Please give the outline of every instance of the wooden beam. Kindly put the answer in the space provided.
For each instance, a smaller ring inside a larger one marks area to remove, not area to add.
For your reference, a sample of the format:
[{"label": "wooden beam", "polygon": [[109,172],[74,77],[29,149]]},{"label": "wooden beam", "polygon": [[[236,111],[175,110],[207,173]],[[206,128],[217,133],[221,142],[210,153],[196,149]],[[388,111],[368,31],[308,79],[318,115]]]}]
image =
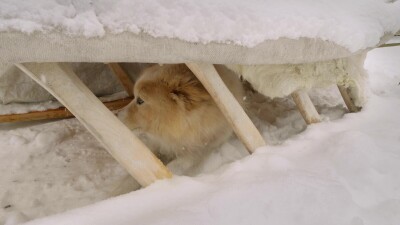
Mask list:
[{"label": "wooden beam", "polygon": [[107,63],[108,66],[117,77],[123,87],[130,97],[132,97],[133,96],[134,82],[133,83],[129,76],[121,66],[119,63]]},{"label": "wooden beam", "polygon": [[356,106],[352,97],[352,95],[349,89],[349,88],[346,87],[341,85],[337,85],[338,88],[345,103],[347,107],[350,112],[359,112],[361,109],[361,107]]},{"label": "wooden beam", "polygon": [[198,63],[187,63],[187,65],[201,82],[210,94],[231,125],[234,131],[238,137],[243,143],[249,152],[252,153],[258,148],[266,145],[266,144],[261,135],[255,126],[232,94],[221,79],[218,73],[212,64]]},{"label": "wooden beam", "polygon": [[320,115],[318,113],[310,99],[307,93],[303,90],[299,90],[291,94],[292,97],[304,120],[305,120],[307,124],[317,123],[321,121]]},{"label": "wooden beam", "polygon": [[126,126],[119,121],[117,117],[102,104],[99,100],[83,83],[76,75],[67,64],[49,63],[24,63],[15,65],[22,70],[44,88],[48,91],[73,113],[76,117],[89,131],[128,172],[143,186],[147,186],[159,179],[168,178],[172,175],[159,159],[155,157],[152,153]]},{"label": "wooden beam", "polygon": [[388,43],[390,44],[385,44],[378,46],[378,48],[389,47],[391,47],[400,46],[400,43]]},{"label": "wooden beam", "polygon": [[[11,122],[15,122],[34,121],[48,119],[60,119],[74,117],[72,113],[67,109],[64,107],[59,107],[61,108],[54,109],[50,109],[42,111],[34,111],[26,113],[16,114],[14,114],[0,115],[0,123]],[[125,98],[127,99],[122,99],[114,101],[106,102],[103,104],[110,110],[118,110],[124,107],[129,104],[132,99],[133,98]]]}]

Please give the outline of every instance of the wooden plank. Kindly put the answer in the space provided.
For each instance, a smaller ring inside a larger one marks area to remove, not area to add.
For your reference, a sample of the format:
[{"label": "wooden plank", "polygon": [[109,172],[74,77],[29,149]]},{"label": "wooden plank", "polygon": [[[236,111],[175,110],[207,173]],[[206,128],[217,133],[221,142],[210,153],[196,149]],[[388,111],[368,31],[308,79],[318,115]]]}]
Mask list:
[{"label": "wooden plank", "polygon": [[220,77],[216,70],[212,64],[198,63],[187,63],[187,65],[193,72],[201,82],[210,94],[216,103],[231,125],[234,131],[238,137],[243,143],[247,149],[250,153],[254,152],[258,147],[265,146],[266,144],[261,135],[255,126],[240,105],[226,86]]},{"label": "wooden plank", "polygon": [[340,85],[338,85],[338,88],[345,103],[347,107],[350,112],[359,112],[361,109],[362,108],[355,105],[352,96],[351,98],[351,93],[349,89],[344,86]]},{"label": "wooden plank", "polygon": [[304,120],[305,120],[307,124],[317,123],[321,121],[320,115],[319,115],[307,93],[303,90],[299,90],[291,94],[292,97]]},{"label": "wooden plank", "polygon": [[75,115],[76,117],[107,150],[142,186],[146,186],[154,182],[159,179],[168,178],[172,175],[159,159],[155,157],[152,153],[127,127],[118,120],[116,116],[103,105],[98,99],[79,79],[67,64],[49,63],[25,63],[16,65],[55,97]]},{"label": "wooden plank", "polygon": [[[9,122],[17,122],[32,121],[48,119],[60,119],[74,117],[72,113],[67,109],[64,107],[59,107],[61,108],[54,109],[50,109],[43,111],[34,111],[26,113],[16,114],[14,114],[0,115],[0,123]],[[129,104],[132,99],[133,98],[125,98],[127,99],[122,99],[114,101],[106,102],[103,104],[110,110],[118,110],[124,107],[128,104]]]},{"label": "wooden plank", "polygon": [[378,48],[389,47],[391,47],[400,46],[400,43],[391,43],[387,44],[384,44],[379,46]]},{"label": "wooden plank", "polygon": [[134,82],[133,83],[129,76],[121,66],[119,63],[107,63],[108,66],[113,72],[117,77],[123,87],[130,97],[132,97],[133,96]]}]

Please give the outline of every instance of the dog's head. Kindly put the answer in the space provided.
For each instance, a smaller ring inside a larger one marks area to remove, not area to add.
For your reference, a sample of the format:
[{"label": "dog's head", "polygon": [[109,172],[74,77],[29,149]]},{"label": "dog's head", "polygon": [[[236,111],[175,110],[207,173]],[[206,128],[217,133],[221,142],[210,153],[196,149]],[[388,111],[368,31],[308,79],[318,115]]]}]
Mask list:
[{"label": "dog's head", "polygon": [[199,81],[189,69],[183,64],[177,65],[164,65],[162,66],[156,65],[145,70],[136,83],[134,87],[134,100],[119,113],[118,116],[122,122],[126,124],[131,130],[138,129],[156,135],[165,133],[165,132],[178,135],[190,126],[188,123],[188,117],[199,107],[212,101],[210,96]]}]

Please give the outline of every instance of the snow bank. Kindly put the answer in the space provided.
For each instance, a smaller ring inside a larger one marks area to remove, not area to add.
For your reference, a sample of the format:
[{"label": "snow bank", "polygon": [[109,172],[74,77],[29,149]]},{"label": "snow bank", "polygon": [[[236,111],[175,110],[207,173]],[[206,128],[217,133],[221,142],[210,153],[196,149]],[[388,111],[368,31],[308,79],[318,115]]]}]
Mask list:
[{"label": "snow bank", "polygon": [[[326,121],[307,127],[297,111],[291,111],[282,116],[274,126],[259,122],[263,135],[269,143],[278,144],[259,149],[255,154],[245,157],[243,146],[236,140],[231,140],[210,156],[203,166],[203,174],[196,177],[175,177],[170,180],[160,181],[147,188],[81,208],[26,223],[30,225],[69,224],[101,225],[106,224],[221,224],[348,225],[398,224],[400,219],[400,122],[398,115],[400,108],[400,70],[398,66],[400,59],[400,47],[375,49],[367,55],[366,67],[371,77],[371,92],[369,102],[360,113],[343,115],[344,110],[337,90],[319,90],[310,95]],[[126,174],[85,130],[75,119],[39,125],[0,131],[0,204],[0,221],[5,220],[8,225],[77,207],[110,197],[113,189],[123,180]]]},{"label": "snow bank", "polygon": [[[388,224],[396,224],[400,219],[398,212],[400,208],[399,196],[400,174],[399,161],[400,153],[397,147],[399,143],[400,121],[393,121],[393,117],[381,120],[381,114],[393,108],[387,102],[376,96],[370,103],[370,107],[381,108],[372,114],[366,112],[359,115],[348,115],[341,120],[310,127],[307,131],[291,139],[282,145],[260,149],[257,153],[242,160],[235,162],[212,174],[195,178],[177,177],[169,181],[160,181],[148,188],[73,211],[40,220],[33,221],[27,224],[97,224],[247,224],[304,224],[310,225],[325,224],[329,225]],[[400,110],[398,105],[395,110]]]},{"label": "snow bank", "polygon": [[37,31],[44,32],[60,30],[69,35],[76,35],[88,37],[103,37],[107,31],[116,34],[123,32],[131,32],[136,34],[143,32],[156,37],[176,38],[190,42],[210,43],[208,42],[232,43],[249,47],[253,47],[266,40],[275,40],[282,37],[297,39],[301,37],[316,38],[333,42],[354,52],[369,47],[375,46],[384,34],[397,32],[400,28],[400,2],[391,3],[381,0],[321,0],[317,1],[309,0],[286,0],[282,1],[270,0],[261,1],[257,0],[243,1],[221,0],[217,1],[211,0],[194,1],[180,0],[96,0],[67,1],[49,0],[27,1],[1,0],[0,5],[0,31],[19,31],[29,33]]},{"label": "snow bank", "polygon": [[1,172],[0,181],[0,224],[3,224],[6,216],[8,224],[16,224],[22,220],[28,220],[34,217],[41,217],[63,211],[67,208],[73,208],[86,205],[110,197],[110,194],[115,187],[115,183],[123,179],[126,173],[108,153],[101,147],[77,120],[62,120],[57,122],[38,125],[28,125],[15,124],[21,129],[11,129],[9,124],[0,124],[0,168]]}]

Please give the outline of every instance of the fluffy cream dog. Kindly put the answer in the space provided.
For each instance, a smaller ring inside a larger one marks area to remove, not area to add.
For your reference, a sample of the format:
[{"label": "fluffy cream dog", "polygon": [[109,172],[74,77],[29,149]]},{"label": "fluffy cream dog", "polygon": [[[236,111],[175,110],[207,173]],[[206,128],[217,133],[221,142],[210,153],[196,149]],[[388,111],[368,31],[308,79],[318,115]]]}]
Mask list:
[{"label": "fluffy cream dog", "polygon": [[[185,174],[199,162],[212,150],[224,143],[232,134],[232,129],[211,97],[199,81],[185,64],[173,64],[171,65],[155,65],[144,70],[134,86],[134,100],[118,114],[119,118],[131,129],[142,134],[143,139],[155,153],[159,154],[165,163],[169,162],[168,167],[176,174]],[[222,79],[241,104],[244,94],[242,84],[234,73],[223,66],[215,66]]]}]

